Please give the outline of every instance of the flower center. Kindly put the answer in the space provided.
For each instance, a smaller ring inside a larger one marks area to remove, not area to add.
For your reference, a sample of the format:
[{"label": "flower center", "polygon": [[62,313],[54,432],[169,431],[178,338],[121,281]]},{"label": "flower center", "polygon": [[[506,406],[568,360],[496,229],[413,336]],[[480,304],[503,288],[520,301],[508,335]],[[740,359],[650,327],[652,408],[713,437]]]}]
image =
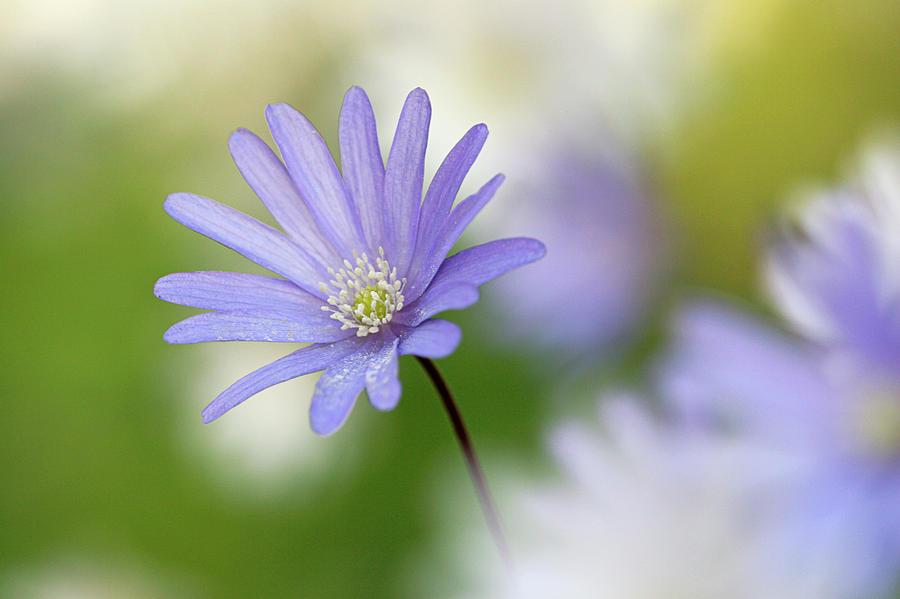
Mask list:
[{"label": "flower center", "polygon": [[383,319],[387,316],[388,308],[388,304],[391,299],[388,292],[374,286],[369,286],[360,291],[357,295],[353,304],[353,313],[361,318],[378,319]]},{"label": "flower center", "polygon": [[328,305],[322,306],[323,311],[331,312],[330,317],[342,323],[342,330],[355,328],[358,338],[380,330],[381,325],[391,322],[394,313],[403,307],[404,297],[400,292],[407,279],[398,280],[396,268],[391,268],[386,259],[384,249],[379,246],[374,268],[367,254],[358,255],[354,252],[355,266],[348,260],[344,260],[344,267],[337,271],[329,268],[328,272],[335,278],[328,284],[320,283],[320,289],[329,295],[327,301]]},{"label": "flower center", "polygon": [[868,453],[887,457],[900,454],[900,397],[892,390],[882,389],[868,394],[858,402],[856,417],[852,423],[857,440]]}]

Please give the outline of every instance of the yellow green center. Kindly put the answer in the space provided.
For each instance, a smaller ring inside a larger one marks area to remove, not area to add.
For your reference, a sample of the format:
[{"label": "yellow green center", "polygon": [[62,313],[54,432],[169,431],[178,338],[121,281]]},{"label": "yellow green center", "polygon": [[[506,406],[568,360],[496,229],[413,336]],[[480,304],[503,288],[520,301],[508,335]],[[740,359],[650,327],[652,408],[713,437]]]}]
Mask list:
[{"label": "yellow green center", "polygon": [[386,291],[375,286],[368,286],[358,292],[354,300],[353,307],[353,312],[358,318],[365,317],[372,319],[382,319],[386,317],[387,313],[387,303],[389,297]]},{"label": "yellow green center", "polygon": [[386,259],[384,249],[379,247],[374,266],[366,253],[358,254],[354,252],[356,267],[348,260],[343,261],[344,267],[337,271],[328,268],[328,273],[335,278],[328,283],[320,282],[320,290],[327,296],[326,305],[322,305],[322,310],[331,313],[329,317],[341,323],[341,330],[355,329],[357,337],[362,337],[379,332],[382,326],[390,322],[396,312],[403,309],[404,297],[401,290],[406,281],[405,277],[398,279],[396,268],[391,268]]},{"label": "yellow green center", "polygon": [[900,400],[895,394],[888,392],[877,392],[872,394],[864,400],[856,423],[857,427],[857,432],[866,447],[879,454],[894,454],[900,450]]}]

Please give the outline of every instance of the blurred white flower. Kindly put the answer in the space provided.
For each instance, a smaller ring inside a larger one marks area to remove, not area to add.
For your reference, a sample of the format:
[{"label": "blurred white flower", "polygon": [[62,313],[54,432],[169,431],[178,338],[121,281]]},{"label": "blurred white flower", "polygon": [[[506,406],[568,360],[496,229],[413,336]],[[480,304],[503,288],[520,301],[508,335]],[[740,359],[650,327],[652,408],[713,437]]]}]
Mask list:
[{"label": "blurred white flower", "polygon": [[477,549],[477,540],[464,550],[468,570],[481,573],[479,587],[470,598],[559,599],[677,597],[700,599],[753,597],[754,571],[751,556],[755,548],[755,520],[749,499],[765,481],[754,479],[755,465],[772,458],[767,453],[733,443],[711,442],[710,438],[677,436],[662,428],[634,399],[622,397],[608,400],[601,409],[605,435],[575,422],[561,427],[551,436],[550,445],[564,472],[561,480],[548,486],[522,481],[500,493],[512,544],[514,571],[509,578]]},{"label": "blurred white flower", "polygon": [[[373,17],[369,49],[350,70],[377,98],[383,93],[392,96],[414,81],[465,113],[474,108],[484,113],[484,120],[507,138],[513,129],[536,131],[549,115],[551,121],[601,114],[622,133],[652,129],[668,118],[689,89],[686,76],[696,63],[697,32],[702,26],[706,3],[659,0],[620,2],[613,0],[571,0],[555,3],[524,3],[508,0],[488,3],[466,0],[452,6],[436,4],[427,6],[408,1],[388,5]],[[434,132],[442,145],[452,143],[453,137]]]},{"label": "blurred white flower", "polygon": [[[138,104],[144,116],[151,112],[154,118],[189,120],[214,119],[244,103],[255,110],[261,102],[289,99],[287,95],[322,78],[321,66],[332,61],[333,56],[354,48],[354,40],[360,40],[364,21],[346,18],[347,12],[364,12],[375,3],[368,0],[352,0],[348,3],[313,2],[299,4],[290,0],[261,0],[253,3],[230,0],[135,0],[123,3],[112,0],[11,0],[0,5],[0,69],[5,73],[0,82],[0,98],[43,76],[51,82],[77,85],[76,90],[113,113]],[[350,85],[338,85],[336,92]]]}]

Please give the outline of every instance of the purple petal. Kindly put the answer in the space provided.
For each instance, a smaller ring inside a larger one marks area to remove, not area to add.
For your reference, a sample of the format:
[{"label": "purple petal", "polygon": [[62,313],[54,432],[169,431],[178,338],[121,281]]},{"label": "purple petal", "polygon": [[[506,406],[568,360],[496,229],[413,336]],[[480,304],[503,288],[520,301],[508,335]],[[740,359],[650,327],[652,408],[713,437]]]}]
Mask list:
[{"label": "purple petal", "polygon": [[385,340],[383,346],[372,359],[366,373],[365,383],[370,403],[378,410],[386,411],[394,409],[399,401],[401,394],[401,385],[398,379],[398,356],[397,349],[399,342],[398,338],[392,336]]},{"label": "purple petal", "polygon": [[431,286],[412,304],[404,308],[393,320],[399,324],[410,326],[416,326],[430,317],[447,310],[456,310],[465,308],[475,303],[479,297],[478,289],[474,286],[469,284],[450,281]]},{"label": "purple petal", "polygon": [[315,312],[260,310],[245,310],[232,312],[212,312],[195,315],[175,324],[164,333],[164,340],[169,343],[179,344],[221,341],[258,341],[304,343],[319,343],[332,342],[348,337],[351,333],[346,330],[341,330],[341,325],[335,320],[330,318],[322,311]]},{"label": "purple petal", "polygon": [[836,432],[828,431],[829,411],[834,404],[833,391],[824,375],[818,355],[808,347],[734,310],[708,302],[698,302],[679,311],[674,326],[676,341],[668,357],[660,368],[660,385],[671,404],[688,423],[704,425],[723,422],[728,426],[740,426],[792,445],[804,444]]},{"label": "purple petal", "polygon": [[369,337],[357,351],[342,358],[328,367],[317,383],[310,407],[310,422],[312,430],[317,434],[323,436],[330,435],[343,425],[365,384],[366,373],[374,354],[373,348],[377,342],[375,338]]},{"label": "purple petal", "polygon": [[460,203],[444,221],[433,245],[423,254],[421,267],[412,273],[413,279],[408,289],[409,298],[414,301],[434,276],[447,254],[473,219],[492,197],[505,178],[502,174],[498,174],[487,183],[477,192]]},{"label": "purple petal", "polygon": [[[420,257],[432,247],[439,232],[449,213],[463,180],[483,147],[488,134],[488,129],[483,123],[472,127],[451,150],[442,163],[431,182],[425,196],[419,221],[419,227],[414,260]],[[409,272],[416,272],[416,266],[412,265]]]},{"label": "purple petal", "polygon": [[378,143],[375,116],[368,98],[362,88],[352,87],[345,96],[340,117],[339,136],[341,160],[344,180],[348,191],[359,215],[364,235],[370,250],[375,251],[382,245],[382,222],[385,168]]},{"label": "purple petal", "polygon": [[385,205],[383,222],[389,260],[402,276],[406,274],[414,249],[422,194],[425,155],[431,111],[429,99],[424,90],[417,88],[408,95],[401,113],[388,159],[385,174]]},{"label": "purple petal", "polygon": [[320,298],[311,295],[288,281],[260,275],[214,271],[200,271],[198,272],[174,273],[160,278],[154,286],[154,294],[160,299],[185,306],[218,311],[232,311],[258,309],[319,311],[324,304]]},{"label": "purple petal", "polygon": [[336,165],[322,137],[304,116],[286,104],[275,104],[267,107],[266,114],[270,129],[290,175],[322,231],[344,258],[351,258],[353,250],[362,250],[363,236],[358,217],[353,208]]},{"label": "purple petal", "polygon": [[222,204],[194,194],[178,193],[169,195],[163,207],[170,216],[187,227],[212,239],[236,251],[256,263],[287,278],[317,297],[323,297],[317,282],[328,280],[327,273],[322,272],[318,263],[297,245],[275,229]]},{"label": "purple petal", "polygon": [[300,195],[284,165],[264,141],[248,130],[240,129],[232,134],[229,140],[229,148],[235,163],[244,178],[279,224],[296,243],[325,266],[339,264],[340,260],[331,244],[320,230],[312,214]]},{"label": "purple petal", "polygon": [[532,262],[544,256],[546,250],[542,242],[529,238],[508,238],[494,241],[463,250],[445,260],[429,286],[442,285],[451,282],[471,284],[476,287],[499,276],[512,269]]},{"label": "purple petal", "polygon": [[885,300],[883,273],[887,259],[882,248],[873,215],[854,198],[836,197],[831,205],[813,206],[821,211],[815,227],[807,226],[809,239],[798,238],[792,235],[775,246],[770,259],[769,277],[782,310],[810,335],[825,344],[864,356],[878,367],[895,370],[900,366],[900,330],[898,326],[896,306]]},{"label": "purple petal", "polygon": [[353,337],[335,343],[310,345],[271,363],[241,378],[222,393],[203,410],[202,416],[204,423],[209,423],[253,395],[276,384],[307,374],[318,371],[354,352],[363,344],[361,339]]},{"label": "purple petal", "polygon": [[430,319],[412,329],[406,329],[401,335],[401,339],[398,349],[399,355],[414,355],[429,358],[442,358],[451,354],[459,344],[461,337],[461,329],[453,323],[440,319]]}]

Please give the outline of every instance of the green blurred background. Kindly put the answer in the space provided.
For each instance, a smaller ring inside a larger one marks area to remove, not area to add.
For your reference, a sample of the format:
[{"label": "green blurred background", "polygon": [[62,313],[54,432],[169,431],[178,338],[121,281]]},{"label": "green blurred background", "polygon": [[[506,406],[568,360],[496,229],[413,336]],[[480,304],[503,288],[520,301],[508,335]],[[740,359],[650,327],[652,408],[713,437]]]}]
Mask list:
[{"label": "green blurred background", "polygon": [[[835,180],[866,137],[896,123],[900,113],[900,5],[895,1],[641,1],[626,9],[616,3],[464,4],[443,11],[416,3],[209,3],[7,2],[0,6],[0,198],[0,251],[7,276],[0,315],[2,414],[0,418],[0,597],[334,597],[423,597],[411,571],[435,554],[448,519],[467,509],[477,518],[474,494],[459,496],[470,503],[444,512],[439,497],[450,480],[466,486],[463,464],[440,405],[414,360],[400,361],[404,398],[396,412],[381,415],[361,401],[345,428],[329,439],[314,438],[305,424],[311,381],[293,381],[261,395],[214,424],[202,426],[198,412],[220,389],[290,348],[239,344],[167,347],[161,332],[192,311],[155,300],[152,282],[168,272],[208,269],[251,270],[248,262],[176,224],[161,210],[164,197],[173,191],[197,191],[265,220],[267,216],[230,161],[225,140],[238,125],[264,134],[263,108],[285,100],[304,112],[336,149],[337,114],[344,91],[356,83],[372,94],[383,144],[388,142],[406,91],[420,84],[430,92],[434,109],[428,172],[466,126],[485,120],[493,135],[466,188],[473,188],[495,171],[517,177],[515,158],[491,147],[537,124],[575,120],[591,104],[638,151],[654,187],[675,254],[654,313],[646,316],[628,353],[591,361],[574,382],[534,351],[518,353],[490,342],[490,299],[451,317],[465,328],[463,344],[441,364],[490,471],[500,478],[507,458],[543,467],[542,434],[560,415],[587,407],[596,381],[631,381],[662,336],[657,328],[671,302],[696,289],[715,289],[759,304],[757,254],[768,220],[798,183]],[[502,203],[466,241],[484,242],[504,209]],[[581,94],[584,100],[568,113],[554,98]]]}]

